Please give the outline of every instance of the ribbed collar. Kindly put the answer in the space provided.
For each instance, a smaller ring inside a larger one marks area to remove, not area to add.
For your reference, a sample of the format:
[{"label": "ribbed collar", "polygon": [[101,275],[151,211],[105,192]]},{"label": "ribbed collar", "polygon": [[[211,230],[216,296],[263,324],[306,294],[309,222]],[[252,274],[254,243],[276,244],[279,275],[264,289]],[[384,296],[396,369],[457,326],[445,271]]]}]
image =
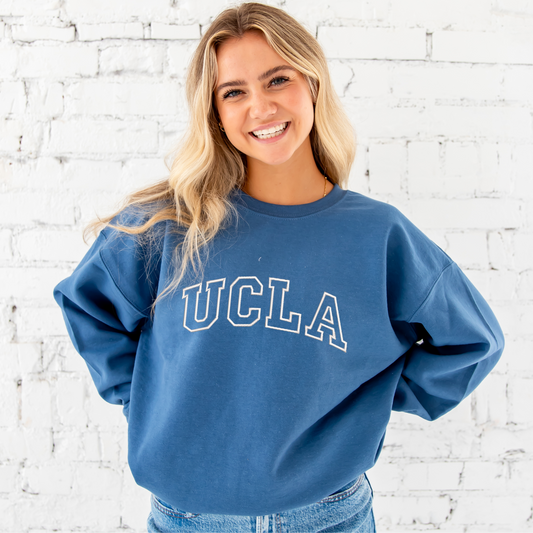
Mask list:
[{"label": "ribbed collar", "polygon": [[316,213],[330,207],[342,199],[347,192],[335,184],[333,189],[324,197],[311,203],[294,205],[283,205],[267,203],[254,198],[239,189],[235,189],[235,195],[236,203],[256,212],[272,216],[285,218],[300,217]]}]

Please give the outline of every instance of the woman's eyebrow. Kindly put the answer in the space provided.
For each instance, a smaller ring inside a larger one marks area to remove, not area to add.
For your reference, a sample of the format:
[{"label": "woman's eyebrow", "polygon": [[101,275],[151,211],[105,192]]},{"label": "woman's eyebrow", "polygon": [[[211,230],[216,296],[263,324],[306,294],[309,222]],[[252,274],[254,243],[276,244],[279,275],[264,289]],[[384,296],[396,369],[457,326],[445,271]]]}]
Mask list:
[{"label": "woman's eyebrow", "polygon": [[[262,74],[258,77],[258,81],[261,81],[267,78],[273,74],[281,70],[289,70],[296,71],[296,69],[289,65],[280,65],[270,69]],[[242,80],[237,80],[233,81],[227,82],[220,85],[216,88],[216,94],[222,89],[226,87],[233,86],[241,86],[246,85],[246,81]]]}]

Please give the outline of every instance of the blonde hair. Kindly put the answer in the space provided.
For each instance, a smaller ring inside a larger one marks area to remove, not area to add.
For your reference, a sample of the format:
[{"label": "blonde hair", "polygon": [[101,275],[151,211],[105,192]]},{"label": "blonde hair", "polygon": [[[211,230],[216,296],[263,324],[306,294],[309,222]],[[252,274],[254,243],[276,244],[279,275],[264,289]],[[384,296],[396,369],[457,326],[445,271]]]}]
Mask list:
[{"label": "blonde hair", "polygon": [[[220,129],[218,115],[213,102],[218,73],[216,51],[222,43],[232,38],[241,38],[245,32],[253,30],[260,31],[274,51],[303,75],[307,82],[315,105],[315,121],[309,136],[316,166],[335,184],[345,188],[355,153],[355,134],[331,82],[326,58],[317,40],[299,23],[284,11],[268,5],[252,2],[227,9],[219,14],[202,37],[189,65],[186,83],[186,94],[190,112],[189,125],[183,139],[174,153],[167,179],[131,194],[117,213],[94,222],[86,228],[86,235],[91,231],[96,233],[107,225],[133,235],[144,234],[157,223],[166,220],[175,221],[183,236],[179,249],[174,252],[175,273],[171,282],[158,297],[176,289],[189,267],[196,273],[202,268],[201,252],[236,211],[229,198],[231,192],[245,183],[247,168],[246,155],[235,148]],[[132,227],[111,223],[112,219],[129,206],[144,210],[150,215],[142,225]]]}]

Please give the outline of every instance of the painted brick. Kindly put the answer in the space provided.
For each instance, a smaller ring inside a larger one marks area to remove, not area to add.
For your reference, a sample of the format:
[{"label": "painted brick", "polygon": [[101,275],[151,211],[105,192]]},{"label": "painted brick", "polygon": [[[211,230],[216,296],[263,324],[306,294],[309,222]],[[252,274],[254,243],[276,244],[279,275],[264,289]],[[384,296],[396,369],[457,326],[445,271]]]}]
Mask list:
[{"label": "painted brick", "polygon": [[88,461],[101,461],[101,449],[99,435],[96,431],[85,431],[82,436],[83,443],[84,459]]},{"label": "painted brick", "polygon": [[503,80],[502,98],[512,101],[529,102],[533,101],[533,92],[531,89],[533,86],[533,67],[519,66],[512,67],[506,67]]},{"label": "painted brick", "polygon": [[518,16],[522,16],[533,15],[533,6],[529,2],[525,2],[522,0],[495,0],[493,7],[493,12],[504,12],[511,13]]},{"label": "painted brick", "polygon": [[94,496],[101,497],[106,496],[110,498],[115,498],[120,494],[121,478],[119,473],[109,468],[103,468],[98,465],[79,465],[76,470],[75,477],[76,493],[85,496]]},{"label": "painted brick", "polygon": [[533,300],[533,271],[527,271],[520,274],[519,279],[519,283],[517,292],[520,299]]},{"label": "painted brick", "polygon": [[409,142],[407,146],[408,166],[408,183],[409,193],[414,194],[437,194],[445,190],[443,178],[440,169],[439,153],[440,147],[439,143],[435,142]]},{"label": "painted brick", "polygon": [[76,28],[78,33],[78,37],[80,41],[95,41],[107,39],[143,39],[144,33],[143,25],[141,22],[123,23],[114,23],[86,24],[81,22],[76,24]]},{"label": "painted brick", "polygon": [[11,190],[15,192],[19,192],[24,189],[44,192],[51,189],[62,190],[63,186],[62,180],[63,168],[59,158],[40,157],[35,159],[28,159],[11,162],[10,167]]},{"label": "painted brick", "polygon": [[[429,424],[411,415],[399,418],[396,413],[392,413],[394,422],[398,419],[403,418],[407,423],[401,423],[402,428],[401,430],[393,423],[390,428],[385,439],[385,445],[387,448],[387,456],[393,458],[402,457],[403,459],[413,457],[419,460],[425,458],[437,458],[442,459],[450,456],[452,437],[446,435],[436,427],[434,423]],[[421,439],[416,442],[413,441],[413,431],[418,431]]]},{"label": "painted brick", "polygon": [[82,380],[79,378],[66,376],[59,378],[56,384],[56,406],[59,420],[63,426],[75,426],[85,428],[87,423],[87,417],[84,411],[85,392]]},{"label": "painted brick", "polygon": [[107,115],[174,115],[177,111],[176,88],[174,83],[166,83],[132,82],[124,83],[102,82],[80,82],[71,86],[69,108],[71,112],[78,114],[96,115],[100,114]]},{"label": "painted brick", "polygon": [[12,500],[4,499],[0,499],[0,514],[2,517],[2,523],[4,528],[10,528],[10,531],[16,531],[16,512],[17,508],[16,504]]},{"label": "painted brick", "polygon": [[41,345],[38,343],[17,343],[19,367],[23,374],[38,373],[42,372],[42,368]]},{"label": "painted brick", "polygon": [[26,98],[24,82],[4,82],[0,83],[0,115],[19,114],[24,112],[26,105]]},{"label": "painted brick", "polygon": [[474,232],[462,233],[446,233],[446,239],[447,243],[446,252],[463,268],[487,268],[488,264],[488,246],[486,233],[482,232]]},{"label": "painted brick", "polygon": [[470,62],[478,63],[533,64],[533,35],[529,32],[485,32],[463,31],[435,31],[433,35],[433,48],[432,59],[438,61]]},{"label": "painted brick", "polygon": [[118,405],[111,405],[99,396],[94,384],[91,384],[88,390],[89,394],[86,405],[87,412],[90,422],[102,429],[110,429],[126,425],[126,419],[122,412],[122,407]]},{"label": "painted brick", "polygon": [[[33,224],[37,223],[54,224],[72,224],[74,221],[74,213],[70,206],[64,202],[62,197],[55,195],[44,195],[43,193],[31,192],[16,192],[0,194],[0,224],[6,225]],[[31,203],[32,207],[31,212],[23,208]]]},{"label": "painted brick", "polygon": [[511,307],[508,302],[498,303],[500,302],[493,302],[493,307],[496,315],[500,321],[500,324],[505,334],[513,336],[531,335],[531,316],[533,316],[533,303],[520,301],[515,301]]},{"label": "painted brick", "polygon": [[45,531],[65,531],[69,533],[73,531],[88,531],[96,533],[116,533],[120,524],[120,518],[116,511],[117,505],[115,501],[96,499],[84,499],[73,496],[66,495],[61,497],[61,504],[50,506],[51,497],[45,497],[20,500],[20,504],[17,509],[21,530],[30,530],[34,528],[45,528]]},{"label": "painted brick", "polygon": [[399,465],[394,463],[387,463],[383,461],[379,462],[367,472],[371,484],[375,489],[381,492],[396,492],[400,487],[402,480],[402,473]]},{"label": "painted brick", "polygon": [[398,29],[347,27],[333,27],[321,26],[318,30],[318,41],[322,46],[327,58],[364,59],[424,59],[426,55],[426,34],[424,29]]},{"label": "painted brick", "polygon": [[65,27],[44,26],[26,25],[12,25],[11,28],[13,41],[18,41],[31,42],[39,40],[52,40],[65,42],[69,42],[75,39],[75,26]]},{"label": "painted brick", "polygon": [[476,146],[472,144],[456,143],[446,143],[445,148],[445,175],[444,179],[445,183],[445,189],[448,194],[465,194],[472,195],[478,189],[478,155]]},{"label": "painted brick", "polygon": [[118,190],[126,192],[136,190],[153,184],[157,181],[164,179],[168,176],[168,170],[164,162],[164,158],[160,157],[156,159],[151,158],[141,159],[129,159],[122,167],[120,174],[120,180],[117,184]]},{"label": "painted brick", "polygon": [[390,525],[399,525],[426,524],[437,525],[443,523],[449,518],[451,505],[449,496],[420,497],[416,497],[412,495],[406,496],[398,496],[380,495],[374,502],[376,516],[383,518],[378,521],[378,529],[382,527],[386,527]]},{"label": "painted brick", "polygon": [[15,318],[15,322],[18,338],[23,342],[31,342],[38,341],[50,335],[66,335],[66,329],[60,309],[49,296],[48,301],[52,307],[31,307],[18,302],[17,307],[17,312]]},{"label": "painted brick", "polygon": [[36,379],[24,379],[22,383],[22,396],[21,403],[22,423],[27,428],[46,428],[52,426],[51,390],[50,385],[47,381]]},{"label": "painted brick", "polygon": [[189,1],[178,4],[179,10],[176,10],[176,18],[178,18],[180,22],[188,24],[190,23],[197,22],[203,26],[209,24],[213,19],[215,14],[219,13],[226,8],[229,7],[226,0],[212,0],[208,2]]},{"label": "painted brick", "polygon": [[148,121],[71,120],[70,120],[58,120],[51,123],[51,136],[50,143],[48,148],[50,152],[58,154],[65,154],[69,153],[80,154],[101,153],[105,154],[122,153],[155,153],[158,148],[158,128],[157,123]]},{"label": "painted brick", "polygon": [[23,123],[19,120],[7,119],[0,121],[0,151],[12,152],[21,151],[21,142],[24,132]]},{"label": "painted brick", "polygon": [[[478,424],[490,424],[494,426],[502,427],[507,423],[508,419],[507,408],[508,410],[507,388],[508,380],[507,376],[497,374],[493,372],[487,377],[473,393],[474,397],[474,405],[475,419]],[[497,368],[502,364],[502,359],[498,364]]]},{"label": "painted brick", "polygon": [[[514,378],[509,388],[511,400],[510,403],[510,414],[511,420],[517,424],[531,425],[531,411],[529,407],[533,404],[533,379],[529,378]],[[524,406],[529,406],[528,408],[524,408]]]},{"label": "painted brick", "polygon": [[371,97],[376,98],[382,96],[388,96],[391,92],[391,69],[388,62],[351,62],[351,69],[353,76],[349,85],[346,91],[346,95],[354,98],[363,97]]},{"label": "painted brick", "polygon": [[[388,16],[390,8],[388,0],[339,0],[328,4],[327,9],[326,16],[336,19],[336,22],[345,23],[347,19],[352,19],[357,22],[361,20],[383,20]],[[304,0],[300,0],[295,4],[299,6],[299,10],[302,14],[309,9],[309,3]],[[291,6],[295,5],[294,0],[287,0],[287,6]]]},{"label": "painted brick", "polygon": [[63,112],[64,106],[63,102],[64,96],[64,87],[63,83],[57,82],[44,82],[40,80],[36,80],[28,84],[29,88],[28,107],[30,113],[35,116],[54,117],[60,116]]},{"label": "painted brick", "polygon": [[39,2],[37,3],[32,0],[0,0],[0,15],[4,15],[12,17],[17,16],[49,16],[57,15],[61,6],[61,2],[54,0],[46,2]]},{"label": "painted brick", "polygon": [[149,46],[145,44],[141,46],[128,45],[116,46],[109,46],[101,50],[99,64],[100,74],[110,75],[125,74],[145,74],[154,75],[163,73],[163,69],[165,50],[161,45],[155,45]]},{"label": "painted brick", "polygon": [[365,138],[381,137],[394,139],[403,138],[418,138],[438,135],[448,137],[473,137],[497,139],[530,139],[532,130],[530,114],[525,110],[513,108],[446,106],[437,106],[429,108],[412,108],[390,107],[380,102],[373,102],[371,106],[366,102],[351,101],[346,103],[345,107],[360,137]]},{"label": "painted brick", "polygon": [[13,380],[2,379],[0,382],[0,405],[2,405],[2,409],[0,411],[0,427],[6,427],[15,425],[17,423],[19,415],[18,410],[18,398],[17,381]]},{"label": "painted brick", "polygon": [[53,433],[53,459],[59,464],[68,464],[74,462],[73,472],[77,465],[80,461],[91,460],[84,456],[82,442],[84,433],[89,432],[87,428],[82,429],[70,427],[66,428],[58,428],[56,424]]},{"label": "painted brick", "polygon": [[533,198],[533,152],[530,144],[516,146],[513,151],[513,158],[515,173],[515,185],[513,193],[515,197]]},{"label": "painted brick", "polygon": [[181,78],[185,77],[186,70],[198,43],[187,41],[185,42],[173,43],[169,45],[167,54],[168,56],[168,74],[172,76],[176,76]]},{"label": "painted brick", "polygon": [[506,487],[506,464],[503,462],[478,462],[470,461],[465,464],[462,474],[462,484],[466,490],[505,491]]},{"label": "painted brick", "polygon": [[369,147],[369,185],[371,193],[392,194],[399,194],[401,190],[402,181],[405,174],[407,160],[406,149],[405,145],[395,144],[374,144]]},{"label": "painted brick", "polygon": [[18,467],[14,466],[0,465],[0,493],[10,493],[15,492],[15,488],[17,480],[18,474]]},{"label": "painted brick", "polygon": [[117,463],[122,463],[126,464],[126,458],[121,456],[125,448],[127,451],[127,432],[114,430],[109,431],[105,430],[100,432],[100,442],[102,458],[102,461],[107,461]]},{"label": "painted brick", "polygon": [[[28,261],[72,261],[79,262],[88,250],[87,246],[83,242],[80,231],[54,231],[37,229],[33,229],[19,234],[16,239],[16,247],[21,258]],[[62,275],[67,274],[63,271]]]},{"label": "painted brick", "polygon": [[12,245],[12,231],[3,229],[0,232],[0,261],[10,260],[13,256]]},{"label": "painted brick", "polygon": [[43,78],[47,79],[86,76],[92,76],[96,75],[98,68],[98,52],[97,48],[86,45],[81,45],[77,46],[73,44],[68,46],[42,46],[22,47],[20,50],[19,62],[17,70],[18,76],[24,78]]},{"label": "painted brick", "polygon": [[[513,245],[512,240],[513,234],[510,232],[498,231],[488,232],[488,241],[489,261],[490,267],[497,270],[500,269],[513,268]],[[533,253],[531,253],[532,259],[533,257]]]},{"label": "painted brick", "polygon": [[0,432],[0,459],[2,462],[21,461],[27,458],[28,456],[24,430],[19,427],[10,426],[2,429]]},{"label": "painted brick", "polygon": [[122,509],[122,526],[134,529],[142,529],[146,523],[146,518],[150,512],[150,498],[146,491],[137,486],[129,469],[130,468],[124,467],[124,484],[122,494],[124,503]]},{"label": "painted brick", "polygon": [[122,166],[120,162],[114,161],[94,161],[86,159],[69,159],[63,163],[64,171],[64,186],[74,191],[83,193],[87,191],[115,191],[118,187],[118,177],[122,170]]},{"label": "painted brick", "polygon": [[530,497],[520,495],[512,496],[504,496],[496,497],[467,495],[457,500],[456,507],[450,521],[451,524],[473,524],[513,526],[523,526],[530,516],[531,510],[531,502]]},{"label": "painted brick", "polygon": [[8,381],[17,381],[20,377],[20,372],[17,355],[17,346],[13,344],[6,344],[1,344],[0,353],[0,363],[2,366],[2,377]]},{"label": "painted brick", "polygon": [[422,25],[428,29],[454,27],[465,27],[469,29],[473,27],[483,28],[491,26],[491,4],[485,0],[473,0],[466,2],[459,0],[450,0],[444,4],[438,0],[429,0],[425,1],[415,0],[395,0],[391,4],[390,20],[395,24]]},{"label": "painted brick", "polygon": [[151,39],[158,39],[168,40],[181,39],[200,39],[200,28],[198,24],[185,25],[167,24],[155,22],[151,22]]},{"label": "painted brick", "polygon": [[2,59],[0,62],[0,77],[5,78],[9,78],[13,76],[17,68],[19,59],[19,47],[14,46],[10,44],[0,43],[0,56]]},{"label": "painted brick", "polygon": [[[104,216],[111,215],[115,213],[120,203],[124,198],[124,194],[121,192],[114,192],[103,196],[98,193],[91,194],[89,193],[84,194],[82,198],[81,197],[78,204],[79,214],[79,223],[82,228],[91,222],[98,216]],[[92,237],[89,242],[93,242]]]},{"label": "painted brick", "polygon": [[142,0],[129,0],[127,4],[119,0],[95,0],[88,2],[85,0],[67,0],[65,3],[65,10],[68,16],[101,21],[118,21],[122,22],[137,18],[150,19],[153,17],[160,17],[164,18],[169,15],[169,8],[170,4],[165,0],[153,0],[149,3]]},{"label": "painted brick", "polygon": [[453,137],[469,136],[485,138],[532,138],[531,116],[523,109],[496,107],[472,107],[450,106],[436,106],[427,112],[428,129],[423,131],[435,134]]},{"label": "painted brick", "polygon": [[506,428],[489,427],[484,432],[481,442],[481,446],[482,458],[492,459],[496,458],[503,459],[511,459],[518,460],[523,459],[528,449],[528,443],[533,442],[533,429],[525,429],[527,430],[516,429],[510,430]]},{"label": "painted brick", "polygon": [[355,160],[350,172],[348,185],[348,189],[359,193],[369,195],[369,188],[367,171],[368,167],[368,147],[360,145],[358,145],[357,148]]},{"label": "painted brick", "polygon": [[519,282],[519,275],[515,272],[503,270],[498,271],[491,271],[488,273],[489,277],[489,284],[490,290],[488,296],[492,301],[503,300],[511,300],[516,299]]},{"label": "painted brick", "polygon": [[510,363],[512,363],[513,370],[524,377],[533,377],[533,357],[531,357],[531,353],[533,353],[533,338],[524,338],[506,338],[505,356],[505,360]]},{"label": "painted brick", "polygon": [[478,148],[479,162],[479,171],[478,190],[481,194],[488,193],[495,193],[508,196],[512,194],[513,188],[513,150],[512,146],[505,144],[482,143]]},{"label": "painted brick", "polygon": [[350,83],[354,76],[352,69],[345,63],[337,60],[333,60],[328,62],[329,69],[332,82],[335,90],[337,94],[341,97],[345,94],[347,90]]},{"label": "painted brick", "polygon": [[501,69],[497,66],[469,65],[440,65],[430,66],[426,63],[419,63],[414,65],[398,63],[392,68],[392,86],[393,94],[401,98],[426,98],[484,100],[488,99],[493,100],[499,97],[502,75]]},{"label": "painted brick", "polygon": [[31,494],[54,495],[65,495],[70,493],[72,485],[72,473],[69,466],[58,464],[51,465],[28,467],[24,468],[22,472],[23,478],[23,490]]},{"label": "painted brick", "polygon": [[437,462],[433,463],[414,463],[405,465],[404,469],[404,485],[413,491],[424,490],[449,491],[458,489],[464,465],[460,462],[446,462],[442,463]]},{"label": "painted brick", "polygon": [[462,230],[467,229],[495,229],[503,227],[510,228],[519,227],[521,223],[519,215],[519,202],[494,199],[443,200],[439,199],[421,200],[410,201],[409,209],[418,226],[430,228],[445,228]]},{"label": "painted brick", "polygon": [[525,492],[529,488],[533,474],[533,461],[529,460],[525,460],[521,461],[513,461],[509,463],[509,485],[521,492]]}]

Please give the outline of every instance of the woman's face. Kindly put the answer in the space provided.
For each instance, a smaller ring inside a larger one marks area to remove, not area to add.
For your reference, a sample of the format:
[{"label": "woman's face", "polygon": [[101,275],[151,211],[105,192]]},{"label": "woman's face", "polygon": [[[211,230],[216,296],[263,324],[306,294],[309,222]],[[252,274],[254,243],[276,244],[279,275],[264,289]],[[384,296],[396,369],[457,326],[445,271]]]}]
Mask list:
[{"label": "woman's face", "polygon": [[[248,31],[241,39],[233,38],[224,42],[217,51],[218,77],[215,92],[215,102],[225,132],[230,142],[239,150],[248,156],[269,165],[279,165],[288,161],[301,149],[311,130],[314,119],[313,103],[309,87],[303,75],[292,67],[269,46],[261,31]],[[286,125],[282,133],[267,133],[263,131],[273,128],[279,129]],[[266,134],[259,138],[250,132],[259,130]]]}]

